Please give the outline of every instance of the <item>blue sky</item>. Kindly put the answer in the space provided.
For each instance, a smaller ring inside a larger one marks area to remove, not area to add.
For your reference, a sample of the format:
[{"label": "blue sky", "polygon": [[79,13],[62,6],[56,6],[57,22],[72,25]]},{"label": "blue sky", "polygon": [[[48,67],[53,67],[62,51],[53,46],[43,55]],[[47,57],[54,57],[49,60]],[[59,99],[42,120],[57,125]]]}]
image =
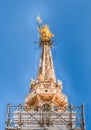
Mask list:
[{"label": "blue sky", "polygon": [[87,130],[91,129],[91,70],[91,0],[4,0],[0,2],[0,130],[4,130],[5,126],[6,114],[6,106],[9,101],[12,105],[16,105],[20,103],[24,104],[24,97],[28,94],[29,90],[31,78],[36,78],[39,60],[40,49],[36,49],[37,46],[33,43],[38,40],[38,34],[36,21],[36,17],[39,15],[42,17],[43,21],[49,25],[51,30],[55,35],[54,41],[56,45],[55,49],[52,49],[53,58],[56,76],[58,79],[62,80],[63,84],[63,91],[68,97],[69,103],[76,105],[81,105],[83,102],[85,105],[85,110],[86,126]]}]

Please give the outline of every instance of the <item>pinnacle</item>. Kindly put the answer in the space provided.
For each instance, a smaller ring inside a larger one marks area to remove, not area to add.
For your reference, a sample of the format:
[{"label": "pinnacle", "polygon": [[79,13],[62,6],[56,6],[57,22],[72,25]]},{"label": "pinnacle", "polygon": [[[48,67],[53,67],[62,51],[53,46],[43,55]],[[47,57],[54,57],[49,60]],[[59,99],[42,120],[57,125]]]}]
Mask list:
[{"label": "pinnacle", "polygon": [[36,81],[32,81],[31,84],[30,89],[30,93],[26,96],[25,101],[25,110],[27,111],[31,111],[31,107],[34,107],[34,109],[38,109],[40,106],[44,106],[46,105],[52,107],[56,106],[59,107],[60,107],[60,111],[65,111],[67,110],[68,100],[66,96],[62,93],[62,82],[58,81],[59,82],[56,82],[56,78],[54,68],[52,57],[50,45],[52,44],[52,37],[54,36],[50,31],[48,25],[40,26],[41,21],[40,17],[36,18],[38,19],[39,25],[38,29],[40,34],[40,39],[41,51],[40,62],[38,70],[37,80]]},{"label": "pinnacle", "polygon": [[41,54],[39,67],[38,71],[38,75],[37,79],[40,80],[47,81],[51,81],[56,82],[56,78],[54,70],[54,67],[52,59],[51,50],[49,45],[48,44],[44,44],[42,47],[42,48],[41,52],[42,50]]}]

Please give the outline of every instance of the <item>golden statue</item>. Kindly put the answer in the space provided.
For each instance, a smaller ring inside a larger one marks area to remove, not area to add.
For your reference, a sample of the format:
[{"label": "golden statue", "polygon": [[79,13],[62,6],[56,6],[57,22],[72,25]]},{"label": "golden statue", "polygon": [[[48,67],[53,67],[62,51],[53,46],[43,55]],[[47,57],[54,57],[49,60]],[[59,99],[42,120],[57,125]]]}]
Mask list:
[{"label": "golden statue", "polygon": [[38,30],[40,34],[41,41],[42,43],[51,41],[52,37],[54,37],[54,36],[50,31],[48,25],[43,25],[45,26],[40,27],[40,25],[42,21],[40,17],[38,15],[37,19],[39,24]]}]

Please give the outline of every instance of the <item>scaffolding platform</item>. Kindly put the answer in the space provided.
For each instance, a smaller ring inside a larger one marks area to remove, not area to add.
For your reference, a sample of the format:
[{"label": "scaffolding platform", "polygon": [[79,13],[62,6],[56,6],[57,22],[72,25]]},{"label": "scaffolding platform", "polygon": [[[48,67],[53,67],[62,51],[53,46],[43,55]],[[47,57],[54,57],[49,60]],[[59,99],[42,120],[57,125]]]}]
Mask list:
[{"label": "scaffolding platform", "polygon": [[56,107],[53,107],[49,108],[45,106],[46,107],[37,107],[39,108],[35,110],[33,107],[30,112],[25,111],[24,105],[23,107],[21,104],[18,106],[10,106],[10,104],[8,104],[7,109],[7,117],[6,126],[5,130],[46,130],[44,129],[53,130],[85,130],[85,126],[84,111],[84,105],[78,106],[71,106],[73,105],[68,106],[68,109],[64,112],[60,112],[60,108],[55,106]]}]

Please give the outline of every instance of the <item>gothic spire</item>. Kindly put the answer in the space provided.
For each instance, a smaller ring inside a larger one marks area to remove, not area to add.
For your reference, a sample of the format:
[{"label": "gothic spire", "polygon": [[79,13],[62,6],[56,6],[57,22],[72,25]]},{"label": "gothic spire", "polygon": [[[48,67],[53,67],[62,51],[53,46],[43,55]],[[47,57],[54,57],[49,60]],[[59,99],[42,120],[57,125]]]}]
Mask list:
[{"label": "gothic spire", "polygon": [[31,107],[34,107],[34,111],[36,109],[38,110],[40,106],[47,106],[51,107],[55,106],[60,107],[59,111],[66,111],[67,109],[68,102],[67,98],[62,92],[62,82],[60,81],[56,82],[56,79],[54,69],[52,58],[51,52],[52,38],[54,36],[50,31],[48,25],[41,25],[42,20],[41,20],[40,17],[37,18],[38,22],[38,29],[40,36],[40,41],[41,53],[40,62],[39,66],[38,71],[37,81],[31,81],[30,88],[30,93],[26,96],[25,101],[25,110],[27,111],[31,111]]},{"label": "gothic spire", "polygon": [[40,17],[37,17],[38,23],[38,30],[40,35],[40,39],[41,53],[40,62],[38,72],[38,76],[37,78],[40,82],[41,80],[44,81],[52,81],[56,82],[56,79],[54,69],[52,58],[51,51],[51,47],[50,49],[52,42],[52,37],[54,36],[50,31],[48,25],[43,25],[42,27],[41,23],[42,21]]}]

